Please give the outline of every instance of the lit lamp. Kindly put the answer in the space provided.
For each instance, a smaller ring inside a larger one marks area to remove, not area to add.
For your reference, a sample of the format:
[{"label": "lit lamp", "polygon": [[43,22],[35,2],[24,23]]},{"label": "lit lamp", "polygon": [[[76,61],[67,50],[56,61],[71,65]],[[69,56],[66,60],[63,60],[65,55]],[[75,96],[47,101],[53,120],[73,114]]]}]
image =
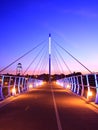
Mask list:
[{"label": "lit lamp", "polygon": [[3,83],[6,85],[8,85],[8,82]]},{"label": "lit lamp", "polygon": [[43,81],[39,84],[42,85],[44,84]]},{"label": "lit lamp", "polygon": [[70,89],[71,87],[68,83],[67,85],[67,89]]},{"label": "lit lamp", "polygon": [[93,95],[91,91],[89,90],[87,93],[87,99],[90,100]]},{"label": "lit lamp", "polygon": [[59,85],[63,87],[63,83],[59,83],[61,84]]},{"label": "lit lamp", "polygon": [[36,82],[36,86],[39,86],[38,82],[37,84]]},{"label": "lit lamp", "polygon": [[16,94],[16,89],[14,88],[12,88],[12,95],[15,96]]},{"label": "lit lamp", "polygon": [[57,80],[56,82],[57,86],[59,84]]},{"label": "lit lamp", "polygon": [[31,89],[33,87],[32,84],[29,84],[29,89]]}]

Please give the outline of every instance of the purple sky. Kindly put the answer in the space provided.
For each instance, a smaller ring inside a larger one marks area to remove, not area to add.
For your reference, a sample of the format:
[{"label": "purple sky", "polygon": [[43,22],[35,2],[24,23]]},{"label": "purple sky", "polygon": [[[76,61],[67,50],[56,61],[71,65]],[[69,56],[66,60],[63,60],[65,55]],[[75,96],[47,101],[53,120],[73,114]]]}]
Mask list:
[{"label": "purple sky", "polygon": [[[29,70],[28,73],[33,73],[34,71],[39,72],[37,71],[44,72],[48,72],[48,34],[50,33],[52,34],[52,38],[56,41],[67,50],[93,72],[98,72],[98,1],[96,0],[0,0],[0,70],[8,65],[26,52],[34,47],[42,41],[46,39],[45,45],[45,49],[42,53],[43,57],[42,60],[37,68],[39,69],[35,69],[39,62],[41,58],[40,55],[32,65]],[[17,66],[18,62],[22,62],[23,70],[24,72],[34,58],[40,50],[40,46],[38,49],[34,51],[23,59],[20,60],[10,67],[6,72],[15,71]],[[88,71],[87,71],[63,51],[58,48],[64,59],[72,72],[77,71],[88,73]],[[62,62],[63,61],[59,59],[59,55],[57,60],[61,63],[59,64],[56,60],[54,50],[55,48],[53,44],[55,44],[52,40],[52,70],[54,73],[63,71],[68,74],[68,71]],[[44,61],[46,64],[42,65]],[[59,68],[62,66],[63,70]],[[41,66],[45,66],[46,67],[41,67]],[[45,58],[45,54],[46,52],[46,56]]]}]

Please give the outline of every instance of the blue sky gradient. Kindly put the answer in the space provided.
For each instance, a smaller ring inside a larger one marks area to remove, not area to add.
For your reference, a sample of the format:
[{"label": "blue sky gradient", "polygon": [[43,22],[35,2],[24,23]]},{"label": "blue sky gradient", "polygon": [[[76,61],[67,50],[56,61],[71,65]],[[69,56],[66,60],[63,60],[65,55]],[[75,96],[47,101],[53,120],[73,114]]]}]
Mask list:
[{"label": "blue sky gradient", "polygon": [[[62,46],[67,50],[93,72],[98,72],[98,1],[96,0],[0,0],[0,69],[4,68],[6,66],[10,63],[29,50],[47,38],[47,42],[45,43],[47,52],[48,53],[48,34],[50,33],[52,34],[52,38],[54,39]],[[84,73],[89,73],[79,65],[63,51],[61,51],[61,53],[63,57],[72,71],[72,72],[76,71],[80,71]],[[25,70],[28,65],[33,58],[33,57],[37,55],[38,50],[22,60],[18,61],[23,64],[23,69]],[[8,71],[15,70],[17,63],[11,67]],[[63,63],[61,63],[64,70],[64,72],[68,73]],[[33,71],[34,65],[30,68],[29,72]],[[54,60],[52,64],[54,69],[56,65],[56,62],[53,66]],[[48,72],[48,66],[47,64],[46,70],[44,70]],[[37,59],[36,64],[38,64],[39,60],[40,59]],[[53,54],[53,49],[52,52]],[[28,58],[28,63],[27,61]]]}]

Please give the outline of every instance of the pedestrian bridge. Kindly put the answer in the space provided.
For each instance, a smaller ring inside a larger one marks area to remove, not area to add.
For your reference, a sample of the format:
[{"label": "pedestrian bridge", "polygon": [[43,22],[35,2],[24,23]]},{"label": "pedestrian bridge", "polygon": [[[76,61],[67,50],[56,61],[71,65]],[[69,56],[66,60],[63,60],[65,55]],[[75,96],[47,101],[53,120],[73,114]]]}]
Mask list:
[{"label": "pedestrian bridge", "polygon": [[[98,104],[98,75],[96,74],[88,74],[84,75],[73,75],[67,76],[64,78],[60,79],[54,82],[57,82],[55,83],[66,89],[68,89],[75,93],[76,94],[87,99],[89,101],[96,102],[94,103]],[[0,78],[0,99],[2,100],[10,96],[13,96],[17,94],[22,94],[20,93],[26,92],[33,88],[37,88],[35,87],[40,86],[44,83],[42,82],[44,81],[36,79],[29,77],[14,76],[10,75],[1,75]]]},{"label": "pedestrian bridge", "polygon": [[53,82],[50,84],[46,82],[42,83],[44,84],[38,86],[34,86],[30,85],[30,88],[26,89],[29,91],[25,91],[19,94],[18,93],[18,92],[14,95],[5,99],[0,102],[0,129],[3,130],[28,130],[26,129],[33,130],[31,129],[38,130],[74,130],[72,129],[77,130],[81,129],[86,130],[94,130],[98,129],[98,109],[97,105],[96,107],[92,104],[83,98],[80,98],[76,93],[74,94],[69,87],[69,86],[64,87],[61,81],[59,86],[58,84],[59,82]]},{"label": "pedestrian bridge", "polygon": [[[49,54],[47,59],[47,53],[44,54],[44,47],[46,47],[46,44],[43,45],[43,42],[39,44],[21,56],[5,67],[0,70],[0,130],[81,130],[94,130],[98,129],[98,74],[94,73],[90,70],[82,63],[75,57],[66,50],[61,45],[56,42],[53,51],[56,53],[51,53],[51,35],[49,35]],[[88,73],[84,74],[80,73],[73,73],[68,65],[65,61],[64,56],[61,55],[64,53],[66,53],[85,69]],[[20,62],[20,60],[36,49],[38,53],[34,55],[33,59],[28,66],[23,72],[22,68],[22,64]],[[8,69],[12,66],[19,61],[15,74],[9,74]],[[38,80],[37,76],[45,72],[49,73],[48,82],[41,78]],[[61,74],[65,74],[63,78],[58,78],[54,80],[52,79],[52,75],[58,73],[58,70]],[[32,75],[28,75],[28,71],[33,63],[33,70]],[[42,47],[39,50],[38,47]],[[68,74],[64,73],[68,71]],[[67,71],[64,70],[66,67]],[[48,67],[46,66],[48,62]],[[58,50],[62,50],[61,52]],[[62,63],[60,62],[62,59]]]}]

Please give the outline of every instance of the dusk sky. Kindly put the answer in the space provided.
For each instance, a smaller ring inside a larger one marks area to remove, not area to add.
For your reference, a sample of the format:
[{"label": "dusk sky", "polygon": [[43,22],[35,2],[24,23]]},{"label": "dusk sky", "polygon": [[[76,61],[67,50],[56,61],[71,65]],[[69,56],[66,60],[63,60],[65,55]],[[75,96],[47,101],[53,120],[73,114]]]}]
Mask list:
[{"label": "dusk sky", "polygon": [[[20,62],[22,63],[23,71],[27,70],[26,69],[39,52],[40,51],[41,53],[36,60],[34,64],[33,63],[28,72],[33,74],[34,70],[38,73],[42,67],[44,72],[48,72],[48,36],[50,32],[52,36],[52,69],[53,73],[58,73],[61,71],[67,73],[69,72],[60,59],[60,57],[56,55],[55,48],[55,44],[54,40],[64,48],[68,51],[82,63],[93,72],[98,72],[98,0],[0,0],[0,70],[2,69],[18,58],[25,53],[46,39],[45,43],[31,53],[27,56],[17,62],[9,68],[6,72],[15,71],[18,63]],[[66,53],[58,47],[57,48],[72,72],[76,71],[80,71],[83,73],[90,73],[80,65],[74,60]],[[40,64],[37,68],[36,66],[40,61]],[[60,70],[60,65],[63,69]],[[59,63],[56,62],[58,59]],[[41,59],[41,54],[43,56]]]}]

